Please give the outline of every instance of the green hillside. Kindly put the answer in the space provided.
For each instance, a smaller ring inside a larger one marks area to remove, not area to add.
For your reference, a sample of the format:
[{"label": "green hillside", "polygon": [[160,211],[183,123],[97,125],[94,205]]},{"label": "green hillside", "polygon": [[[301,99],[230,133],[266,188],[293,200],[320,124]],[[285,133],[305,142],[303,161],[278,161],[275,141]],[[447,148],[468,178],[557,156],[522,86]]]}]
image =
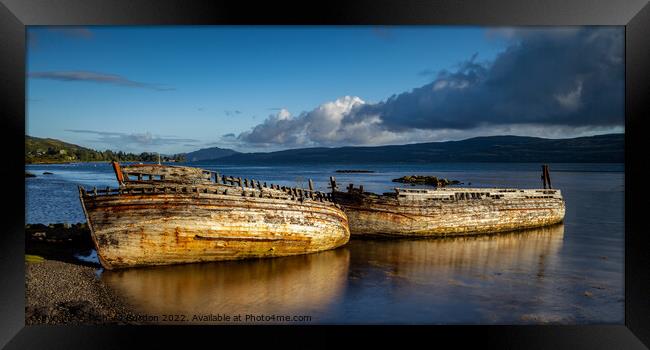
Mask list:
[{"label": "green hillside", "polygon": [[[142,161],[153,162],[158,161],[158,154],[145,152],[138,154],[120,152],[114,152],[110,150],[98,151],[54,139],[25,136],[25,163],[55,163],[76,162],[99,161]],[[184,155],[160,155],[161,161],[184,161]]]}]

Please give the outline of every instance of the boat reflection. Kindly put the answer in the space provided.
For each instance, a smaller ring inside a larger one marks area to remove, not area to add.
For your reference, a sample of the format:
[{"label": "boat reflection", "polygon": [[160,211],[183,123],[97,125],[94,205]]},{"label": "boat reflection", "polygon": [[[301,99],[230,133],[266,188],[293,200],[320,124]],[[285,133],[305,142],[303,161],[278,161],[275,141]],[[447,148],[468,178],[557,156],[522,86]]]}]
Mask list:
[{"label": "boat reflection", "polygon": [[[558,305],[563,305],[568,281],[564,276],[560,254],[564,237],[564,224],[547,227],[493,235],[430,239],[353,240],[345,246],[335,250],[295,257],[106,271],[101,278],[136,308],[138,312],[150,315],[183,314],[192,322],[192,315],[221,314],[312,315],[311,323],[519,323],[531,317],[563,317],[571,310],[556,310]],[[551,308],[555,310],[551,316],[546,315]]]},{"label": "boat reflection", "polygon": [[391,276],[402,278],[414,283],[426,283],[437,280],[462,276],[466,278],[476,277],[491,272],[518,271],[526,271],[542,278],[546,269],[557,264],[558,253],[562,246],[564,234],[564,224],[491,235],[458,237],[435,239],[413,239],[376,241],[356,240],[349,247],[352,257],[352,267],[376,267],[386,269]]},{"label": "boat reflection", "polygon": [[[107,271],[102,274],[102,280],[135,307],[139,313],[150,315],[185,315],[188,323],[192,323],[193,315],[235,315],[258,314],[271,315],[314,315],[327,308],[343,294],[348,273],[349,252],[346,248],[299,256],[265,259],[195,264]],[[222,323],[213,319],[210,323]],[[206,322],[193,319],[198,323]]]},{"label": "boat reflection", "polygon": [[[563,291],[566,287],[560,253],[562,249],[564,237],[564,224],[502,234],[434,239],[372,240],[352,240],[348,246],[351,256],[349,282],[346,291],[346,299],[353,299],[357,304],[366,305],[368,310],[361,319],[353,316],[339,319],[345,323],[427,323],[466,324],[522,322],[525,313],[533,314],[562,305]],[[336,316],[324,322],[337,322]]]}]

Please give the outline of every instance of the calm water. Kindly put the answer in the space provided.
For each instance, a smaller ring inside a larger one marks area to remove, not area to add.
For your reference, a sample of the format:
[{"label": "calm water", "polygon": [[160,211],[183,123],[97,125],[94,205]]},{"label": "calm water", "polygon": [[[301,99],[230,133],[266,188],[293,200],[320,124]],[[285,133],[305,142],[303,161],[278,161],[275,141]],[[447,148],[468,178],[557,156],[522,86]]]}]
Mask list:
[{"label": "calm water", "polygon": [[[564,224],[546,228],[499,235],[448,239],[354,240],[337,250],[296,257],[146,268],[102,272],[101,278],[146,315],[182,314],[190,323],[195,315],[213,315],[212,320],[218,315],[236,316],[242,315],[242,323],[253,323],[245,320],[246,315],[311,316],[311,321],[291,321],[286,323],[337,323],[516,324],[555,323],[568,324],[623,323],[624,164],[550,164],[553,186],[562,190],[566,201],[566,218]],[[459,180],[472,187],[505,187],[538,188],[541,182],[539,164],[452,164],[353,166],[345,165],[268,167],[195,165],[229,175],[245,177],[282,185],[305,185],[311,177],[317,188],[326,191],[328,177],[334,175],[342,188],[351,182],[378,193],[390,191],[396,185],[391,179],[412,174],[428,174]],[[110,164],[67,164],[63,165],[28,165],[27,170],[38,176],[26,179],[26,223],[85,222],[76,185],[106,187],[116,185]],[[336,169],[369,169],[377,172],[368,174],[337,174]],[[42,175],[46,170],[54,175]]]}]

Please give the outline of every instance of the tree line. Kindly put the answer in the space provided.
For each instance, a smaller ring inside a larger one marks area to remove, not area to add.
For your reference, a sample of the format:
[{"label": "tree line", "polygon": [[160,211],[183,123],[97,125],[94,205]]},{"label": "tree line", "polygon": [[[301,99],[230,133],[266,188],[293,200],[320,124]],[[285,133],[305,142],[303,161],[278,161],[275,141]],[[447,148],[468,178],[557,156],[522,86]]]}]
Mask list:
[{"label": "tree line", "polygon": [[[157,162],[159,159],[158,153],[144,152],[138,154],[132,153],[127,153],[120,151],[115,152],[111,150],[98,151],[87,149],[73,149],[75,150],[53,147],[49,147],[45,150],[40,149],[26,152],[26,163],[59,162],[72,162],[77,161],[81,162],[100,161],[130,161],[153,162]],[[180,162],[185,161],[185,154],[175,154],[173,155],[160,155],[160,160],[164,162],[171,162],[169,161]]]}]

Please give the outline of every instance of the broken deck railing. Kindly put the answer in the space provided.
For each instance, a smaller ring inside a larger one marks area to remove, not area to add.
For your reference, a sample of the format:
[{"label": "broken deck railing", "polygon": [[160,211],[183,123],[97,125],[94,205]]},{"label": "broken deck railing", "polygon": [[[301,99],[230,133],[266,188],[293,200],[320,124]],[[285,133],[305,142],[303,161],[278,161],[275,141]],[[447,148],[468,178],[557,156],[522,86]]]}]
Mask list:
[{"label": "broken deck railing", "polygon": [[[323,202],[332,202],[331,193],[327,193],[313,190],[313,181],[309,180],[310,189],[307,189],[270,184],[252,179],[246,179],[216,175],[214,179],[218,179],[214,183],[205,183],[202,185],[174,185],[176,184],[165,185],[159,180],[142,180],[137,183],[117,188],[100,188],[94,187],[89,190],[83,187],[79,186],[80,194],[95,196],[100,195],[123,194],[155,194],[178,193],[207,193],[231,195],[238,195],[252,197],[297,200],[302,201],[306,199]],[[146,175],[153,175],[151,174],[142,174],[144,179]],[[147,186],[147,182],[155,184]],[[219,185],[214,187],[212,184]]]}]

